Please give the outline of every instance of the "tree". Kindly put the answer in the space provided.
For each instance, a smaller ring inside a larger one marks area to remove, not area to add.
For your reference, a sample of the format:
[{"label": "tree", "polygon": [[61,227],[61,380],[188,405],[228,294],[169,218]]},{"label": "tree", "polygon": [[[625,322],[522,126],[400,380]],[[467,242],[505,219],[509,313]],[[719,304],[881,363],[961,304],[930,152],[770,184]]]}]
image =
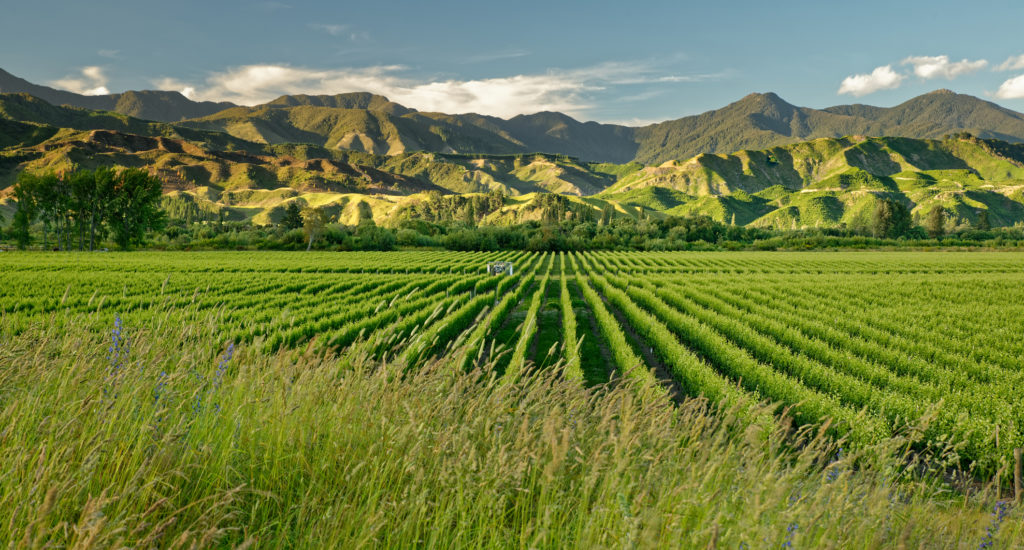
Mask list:
[{"label": "tree", "polygon": [[496,211],[503,207],[505,202],[505,193],[499,188],[491,190],[488,194],[487,199],[487,211],[492,212]]},{"label": "tree", "polygon": [[476,224],[476,216],[474,207],[472,201],[467,201],[461,212],[461,220],[464,225],[468,227],[474,227]]},{"label": "tree", "polygon": [[62,228],[66,215],[67,200],[63,193],[63,179],[52,173],[48,173],[40,176],[35,176],[33,186],[35,204],[43,225],[43,247],[48,249],[48,233],[52,222],[57,247],[63,249],[62,236]]},{"label": "tree", "polygon": [[977,228],[982,231],[987,231],[991,229],[991,226],[989,218],[988,209],[984,210],[981,210],[978,215]]},{"label": "tree", "polygon": [[308,240],[307,251],[310,251],[315,240],[320,237],[329,221],[327,213],[320,207],[315,208],[307,207],[301,211],[303,222],[303,228]]},{"label": "tree", "polygon": [[26,248],[31,242],[29,230],[32,223],[39,211],[38,198],[38,178],[24,172],[18,175],[17,182],[13,188],[13,196],[18,205],[12,223],[12,232],[20,249]]},{"label": "tree", "polygon": [[930,237],[934,238],[938,238],[944,235],[945,231],[945,226],[946,214],[945,209],[941,206],[935,206],[928,214],[924,224],[924,226]]},{"label": "tree", "polygon": [[28,230],[33,220],[38,217],[42,223],[44,248],[48,247],[48,233],[52,223],[55,229],[57,246],[63,248],[62,230],[69,218],[68,210],[70,203],[64,179],[52,173],[38,175],[22,172],[18,177],[14,190],[14,195],[19,204],[19,211],[24,212],[16,221],[19,243],[28,243]]},{"label": "tree", "polygon": [[107,233],[106,226],[109,222],[111,215],[111,208],[116,194],[116,179],[117,173],[111,167],[99,167],[94,174],[94,200],[93,207],[90,214],[89,225],[90,238],[89,243],[89,250],[94,251],[98,239],[103,239]]},{"label": "tree", "polygon": [[355,235],[358,241],[359,248],[363,250],[393,250],[397,241],[394,233],[389,229],[378,227],[371,221],[368,223],[361,223],[356,229]]},{"label": "tree", "polygon": [[131,168],[118,171],[113,177],[111,195],[107,203],[110,224],[115,240],[119,246],[126,249],[135,244],[141,244],[147,230],[158,229],[165,223],[165,215],[159,207],[162,194],[162,185],[159,179],[140,169]]},{"label": "tree", "polygon": [[69,182],[68,190],[70,195],[70,216],[73,221],[73,226],[77,235],[79,251],[84,250],[86,225],[85,221],[93,209],[92,197],[95,186],[95,173],[87,170],[81,170],[72,173],[68,178]]},{"label": "tree", "polygon": [[293,201],[288,203],[284,210],[284,215],[280,223],[282,227],[289,230],[298,229],[303,227],[302,209],[296,201]]},{"label": "tree", "polygon": [[108,168],[100,168],[95,171],[79,170],[59,174],[49,173],[39,175],[21,172],[14,188],[14,196],[19,206],[19,212],[14,221],[14,234],[20,246],[27,246],[30,240],[29,230],[34,220],[39,219],[42,223],[44,247],[48,246],[48,230],[53,227],[56,246],[62,250],[70,249],[76,232],[80,251],[84,248],[87,233],[90,251],[95,248],[97,238],[105,234],[107,224],[114,230],[117,242],[124,248],[141,243],[147,229],[160,229],[166,217],[160,207],[162,196],[162,185],[159,179],[140,169],[126,169],[118,171]]},{"label": "tree", "polygon": [[356,204],[357,216],[356,225],[360,225],[368,221],[372,223],[373,221],[373,213],[372,208],[366,201],[360,201]]},{"label": "tree", "polygon": [[901,203],[888,199],[882,199],[877,204],[872,217],[872,234],[878,238],[895,238],[904,235],[911,228],[911,218],[909,210]]},{"label": "tree", "polygon": [[30,243],[30,237],[29,228],[31,224],[31,215],[29,209],[21,207],[21,203],[19,203],[19,207],[14,216],[12,223],[11,232],[16,241],[18,248],[24,250]]},{"label": "tree", "polygon": [[88,171],[82,170],[74,172],[69,178],[70,183],[69,188],[71,195],[71,212],[75,227],[78,233],[79,250],[83,250],[85,246],[85,237],[88,233],[88,246],[90,251],[95,250],[96,236],[104,231],[104,225],[107,221],[109,216],[109,208],[114,198],[114,185],[116,173],[111,168],[102,167],[94,171]]}]

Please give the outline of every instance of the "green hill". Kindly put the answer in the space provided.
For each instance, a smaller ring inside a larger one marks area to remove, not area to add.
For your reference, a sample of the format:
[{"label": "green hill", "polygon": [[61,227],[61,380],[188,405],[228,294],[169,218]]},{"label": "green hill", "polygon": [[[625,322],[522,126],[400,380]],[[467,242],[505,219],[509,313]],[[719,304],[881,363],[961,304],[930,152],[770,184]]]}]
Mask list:
[{"label": "green hill", "polygon": [[[367,203],[377,220],[385,222],[392,213],[419,199],[421,193],[462,194],[497,191],[510,198],[509,207],[494,220],[528,220],[535,209],[533,198],[552,194],[594,195],[615,182],[621,174],[641,167],[583,163],[563,155],[465,155],[413,152],[389,156],[303,144],[261,145],[249,142],[246,148],[213,148],[208,141],[191,141],[180,136],[140,135],[117,130],[61,128],[0,118],[7,146],[0,149],[0,200],[7,194],[21,172],[63,171],[102,166],[143,167],[161,178],[172,215],[223,213],[233,220],[251,219],[256,223],[271,223],[285,204],[296,199],[305,205],[326,206],[343,219],[358,218],[358,204]],[[110,126],[122,125],[147,131],[161,126],[112,115]],[[80,110],[54,107],[38,102],[54,110],[52,119],[67,116],[77,123]],[[222,134],[209,134],[230,140],[238,139]],[[191,130],[204,139],[209,133]]]},{"label": "green hill", "polygon": [[757,151],[741,151],[728,155],[701,154],[685,161],[646,167],[623,177],[598,196],[622,202],[642,205],[672,214],[703,213],[726,222],[778,228],[852,226],[866,225],[876,201],[886,197],[905,203],[916,217],[921,217],[937,204],[945,207],[962,223],[975,223],[981,210],[987,210],[994,225],[1010,225],[1022,221],[1021,190],[1024,186],[1024,145],[961,135],[942,140],[921,140],[895,137],[883,138],[825,138]]}]

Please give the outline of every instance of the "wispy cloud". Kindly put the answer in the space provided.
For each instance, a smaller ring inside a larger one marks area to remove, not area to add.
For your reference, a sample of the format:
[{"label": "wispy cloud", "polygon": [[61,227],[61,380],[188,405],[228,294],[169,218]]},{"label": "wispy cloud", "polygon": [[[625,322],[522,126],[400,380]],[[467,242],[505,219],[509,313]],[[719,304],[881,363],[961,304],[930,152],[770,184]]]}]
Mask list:
[{"label": "wispy cloud", "polygon": [[634,94],[626,95],[619,97],[616,101],[625,102],[640,102],[647,101],[664,94],[666,90],[662,89],[655,90],[648,90]]},{"label": "wispy cloud", "polygon": [[632,127],[643,127],[648,126],[662,122],[664,122],[664,118],[628,118],[624,119],[612,119],[603,121],[604,123]]},{"label": "wispy cloud", "polygon": [[594,66],[567,72],[581,78],[599,81],[612,85],[662,84],[667,83],[688,83],[712,80],[718,80],[729,75],[728,71],[724,72],[701,74],[667,74],[660,64],[655,62],[606,62]]},{"label": "wispy cloud", "polygon": [[715,75],[669,75],[658,73],[656,68],[640,63],[605,63],[595,66],[570,70],[553,69],[539,74],[523,74],[505,77],[474,79],[425,79],[406,76],[407,68],[400,66],[377,66],[361,68],[319,69],[281,65],[246,65],[211,74],[202,84],[191,84],[172,79],[158,81],[166,88],[175,89],[194,99],[224,101],[250,105],[267,102],[281,95],[300,94],[335,94],[349,92],[366,91],[386,96],[393,101],[421,110],[451,113],[475,113],[505,117],[542,111],[561,111],[574,116],[582,116],[594,106],[593,93],[620,85],[660,83],[691,82],[708,79]]},{"label": "wispy cloud", "polygon": [[530,51],[517,49],[515,50],[508,50],[491,52],[472,55],[462,60],[462,64],[468,64],[485,63],[517,58],[530,55]]},{"label": "wispy cloud", "polygon": [[898,88],[906,76],[893,70],[892,65],[884,65],[876,68],[869,74],[859,74],[846,77],[841,84],[837,94],[850,94],[856,97],[867,95],[881,90]]},{"label": "wispy cloud", "polygon": [[51,84],[56,87],[84,95],[105,95],[110,93],[106,86],[108,79],[105,75],[103,69],[98,66],[88,66],[82,68],[78,76],[70,76],[60,79],[52,81]]},{"label": "wispy cloud", "polygon": [[972,61],[965,59],[955,62],[951,62],[949,56],[945,55],[938,56],[913,56],[905,58],[902,62],[903,65],[911,65],[915,75],[923,79],[944,78],[948,80],[952,80],[960,76],[976,72],[983,69],[988,65],[988,61],[983,59]]},{"label": "wispy cloud", "polygon": [[120,53],[120,50],[112,49],[100,49],[97,53],[99,56],[113,59],[118,57]]},{"label": "wispy cloud", "polygon": [[333,36],[341,36],[348,33],[350,28],[348,25],[338,24],[310,23],[309,27],[315,30],[323,31]]},{"label": "wispy cloud", "polygon": [[1007,71],[1024,69],[1024,54],[1016,56],[1012,56],[1002,63],[993,69],[997,71]]},{"label": "wispy cloud", "polygon": [[335,37],[344,37],[354,42],[356,41],[369,40],[369,32],[354,29],[352,26],[345,24],[334,24],[312,23],[308,25],[312,29],[324,32]]}]

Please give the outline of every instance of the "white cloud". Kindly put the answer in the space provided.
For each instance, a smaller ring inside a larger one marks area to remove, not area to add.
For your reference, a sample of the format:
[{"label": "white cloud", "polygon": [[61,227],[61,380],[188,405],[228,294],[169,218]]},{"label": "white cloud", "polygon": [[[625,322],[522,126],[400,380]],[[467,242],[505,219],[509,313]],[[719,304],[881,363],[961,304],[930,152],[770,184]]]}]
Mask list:
[{"label": "white cloud", "polygon": [[843,80],[837,94],[851,94],[858,97],[870,94],[880,90],[898,88],[906,76],[893,71],[891,64],[875,68],[870,74],[861,74],[849,76]]},{"label": "white cloud", "polygon": [[994,69],[997,71],[1007,71],[1024,69],[1024,54],[1016,56],[1012,56]]},{"label": "white cloud", "polygon": [[160,90],[166,90],[177,91],[187,98],[190,99],[195,99],[196,91],[195,87],[174,78],[164,78],[151,81],[156,88]]},{"label": "white cloud", "polygon": [[1024,75],[1019,75],[1019,76],[1006,80],[1000,87],[995,94],[996,97],[1003,99],[1017,99],[1024,98]]},{"label": "white cloud", "polygon": [[555,75],[522,75],[504,78],[416,82],[395,75],[403,68],[398,66],[373,67],[361,69],[319,70],[273,65],[252,65],[212,75],[197,96],[206,99],[225,100],[243,104],[263,103],[285,94],[334,94],[347,92],[366,91],[384,95],[401,104],[421,110],[453,113],[474,112],[499,116],[510,116],[526,111],[551,110],[577,111],[583,107],[576,96],[583,83],[577,78]]},{"label": "white cloud", "polygon": [[163,89],[190,90],[190,99],[227,101],[247,105],[264,103],[282,95],[301,94],[333,94],[364,91],[383,95],[400,104],[420,110],[450,113],[475,113],[504,117],[543,111],[560,111],[578,117],[593,107],[586,95],[611,86],[626,84],[692,81],[710,76],[682,77],[658,75],[655,70],[643,64],[607,63],[598,66],[566,71],[553,70],[540,74],[466,80],[454,79],[423,80],[402,76],[406,68],[399,66],[385,66],[325,70],[281,65],[247,65],[211,74],[201,86],[167,78],[156,82]]},{"label": "white cloud", "polygon": [[[950,80],[982,70],[990,64],[985,59],[952,61],[946,54],[937,56],[911,56],[904,59],[900,64],[912,66],[913,74],[922,79],[944,78]],[[909,75],[894,70],[891,65],[878,66],[869,74],[861,74],[849,76],[843,80],[838,91],[839,94],[849,94],[859,97],[881,90],[898,88]]]},{"label": "white cloud", "polygon": [[988,65],[988,61],[983,59],[972,61],[965,59],[952,63],[947,55],[938,56],[914,56],[908,57],[902,61],[902,65],[912,65],[914,74],[923,79],[943,78],[951,80],[963,75],[979,71]]},{"label": "white cloud", "polygon": [[53,86],[84,95],[105,95],[110,93],[106,86],[108,79],[104,74],[102,68],[98,66],[89,66],[81,68],[80,77],[74,77],[70,76],[50,82]]},{"label": "white cloud", "polygon": [[118,57],[121,51],[114,49],[101,49],[96,53],[100,56],[113,59]]}]

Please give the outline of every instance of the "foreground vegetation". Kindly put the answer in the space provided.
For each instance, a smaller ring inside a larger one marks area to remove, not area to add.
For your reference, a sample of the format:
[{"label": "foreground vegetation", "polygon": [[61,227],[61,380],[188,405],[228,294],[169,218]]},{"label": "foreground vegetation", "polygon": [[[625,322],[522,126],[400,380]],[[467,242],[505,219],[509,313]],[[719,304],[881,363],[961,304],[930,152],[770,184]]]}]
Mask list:
[{"label": "foreground vegetation", "polygon": [[[389,253],[8,253],[0,256],[0,457],[0,506],[13,513],[0,529],[0,538],[19,546],[197,546],[584,547],[1015,547],[1024,536],[1024,517],[1007,501],[1012,449],[1022,445],[1018,332],[1024,259],[1012,253],[514,253],[421,251]],[[496,259],[514,261],[515,276],[487,277],[482,267]]]},{"label": "foreground vegetation", "polygon": [[218,313],[195,310],[183,325],[172,308],[143,325],[115,324],[108,313],[88,313],[69,320],[79,327],[111,324],[112,331],[57,328],[40,321],[13,335],[5,318],[0,359],[0,454],[0,506],[12,513],[0,530],[0,540],[21,547],[171,547],[255,545],[261,547],[661,547],[956,548],[990,543],[1010,549],[1024,537],[1020,512],[996,501],[991,489],[981,488],[967,496],[951,492],[940,477],[919,473],[917,455],[908,452],[922,432],[915,428],[877,445],[851,450],[814,428],[792,429],[783,421],[764,429],[751,426],[734,411],[710,410],[705,401],[642,400],[638,381],[586,388],[556,367],[520,376],[515,384],[495,384],[491,363],[466,373],[455,368],[452,352],[413,368],[402,359],[378,361],[355,349],[337,357],[299,349],[269,355],[250,345],[225,346]]},{"label": "foreground vegetation", "polygon": [[[168,315],[185,324],[193,312],[221,311],[216,327],[225,342],[269,352],[307,347],[313,353],[339,353],[355,346],[376,358],[399,357],[415,365],[463,345],[467,348],[454,359],[467,369],[497,357],[497,372],[522,373],[526,364],[549,365],[558,360],[578,367],[573,376],[598,384],[613,374],[665,387],[664,393],[706,397],[718,405],[748,407],[762,400],[790,405],[789,414],[802,425],[831,420],[830,433],[863,445],[885,440],[930,404],[939,408],[921,445],[935,451],[955,437],[956,463],[976,476],[1009,478],[1012,449],[1024,443],[1024,409],[1016,396],[1022,380],[1017,359],[1024,350],[1017,338],[1024,259],[1011,253],[910,254],[880,253],[797,254],[751,253],[527,253],[419,251],[297,255],[286,253],[11,254],[0,259],[6,271],[0,305],[14,334],[40,322],[75,331],[69,316],[94,312],[122,315],[135,326],[152,326]],[[484,264],[497,259],[513,261],[515,276],[486,276]],[[596,346],[584,352],[559,344],[577,317],[574,339]]]}]

